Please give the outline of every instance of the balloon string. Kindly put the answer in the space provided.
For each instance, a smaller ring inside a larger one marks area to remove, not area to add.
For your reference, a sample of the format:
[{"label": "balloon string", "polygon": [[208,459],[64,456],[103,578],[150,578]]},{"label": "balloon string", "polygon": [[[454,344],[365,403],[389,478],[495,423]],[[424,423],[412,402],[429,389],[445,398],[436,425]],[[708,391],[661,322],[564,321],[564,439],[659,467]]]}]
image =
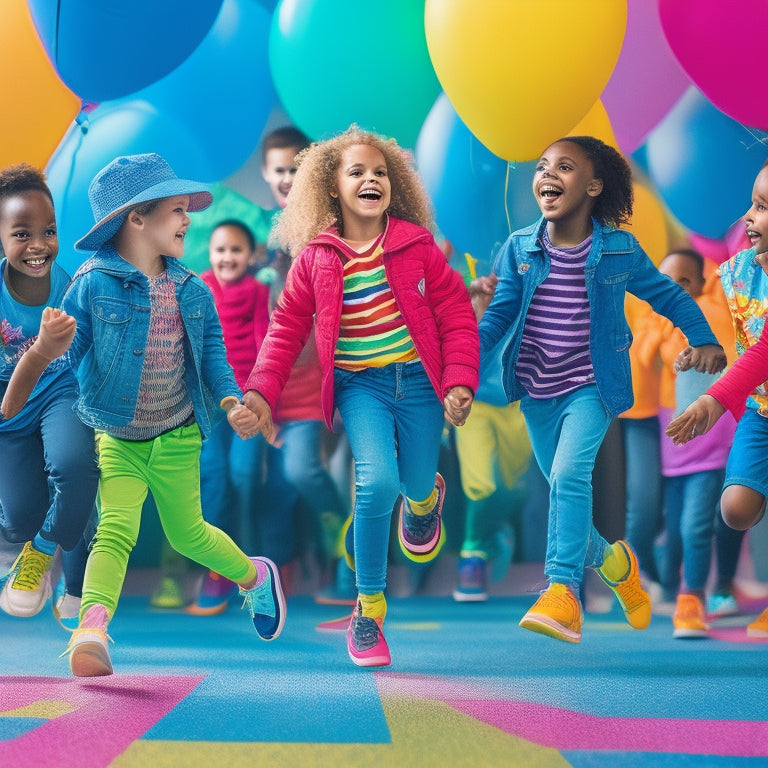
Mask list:
[{"label": "balloon string", "polygon": [[509,189],[510,171],[512,164],[508,162],[506,165],[505,181],[504,188],[504,206],[505,214],[508,230],[508,234],[511,234],[512,229],[511,226],[511,217],[509,209],[508,193]]},{"label": "balloon string", "polygon": [[768,132],[758,129],[754,129],[746,126],[742,126],[753,139],[755,139],[755,143],[745,147],[751,149],[758,144],[763,145],[768,145]]}]

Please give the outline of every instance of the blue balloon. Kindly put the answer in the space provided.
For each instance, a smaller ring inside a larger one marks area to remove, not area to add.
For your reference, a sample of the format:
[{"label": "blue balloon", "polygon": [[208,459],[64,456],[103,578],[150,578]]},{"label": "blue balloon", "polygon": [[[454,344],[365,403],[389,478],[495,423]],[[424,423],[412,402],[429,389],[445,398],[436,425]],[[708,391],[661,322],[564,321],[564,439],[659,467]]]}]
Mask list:
[{"label": "blue balloon", "polygon": [[48,163],[46,170],[47,179],[53,195],[59,238],[59,262],[71,275],[88,255],[74,250],[74,242],[81,237],[92,227],[94,220],[87,192],[89,184],[98,171],[118,156],[156,151],[167,160],[178,176],[196,181],[210,176],[210,169],[206,163],[206,157],[196,139],[170,117],[162,114],[146,103],[127,100],[99,106],[88,114],[82,113],[73,124]]},{"label": "blue balloon", "polygon": [[648,137],[645,150],[648,172],[664,202],[679,221],[692,232],[714,239],[721,239],[732,225],[748,208],[755,176],[768,155],[768,147],[752,132],[714,107],[698,89],[692,86]]},{"label": "blue balloon", "polygon": [[95,103],[128,95],[166,75],[188,57],[205,36],[219,13],[223,0],[196,0],[192,11],[187,0],[131,0],[127,2],[95,2],[87,0],[27,0],[38,33],[49,56],[63,82],[84,101]]},{"label": "blue balloon", "polygon": [[171,73],[152,85],[135,94],[134,98],[144,100],[185,127],[203,148],[213,176],[204,181],[219,181],[239,170],[256,149],[276,100],[269,67],[268,45],[271,15],[264,5],[253,0],[224,0],[218,18],[205,38],[191,55]]},{"label": "blue balloon", "polygon": [[457,114],[444,92],[438,98],[423,124],[417,140],[415,155],[420,174],[433,201],[438,227],[460,253],[467,252],[478,261],[477,274],[487,273],[495,254],[511,232],[536,220],[540,214],[531,190],[534,161],[511,165],[488,150],[469,130]]}]

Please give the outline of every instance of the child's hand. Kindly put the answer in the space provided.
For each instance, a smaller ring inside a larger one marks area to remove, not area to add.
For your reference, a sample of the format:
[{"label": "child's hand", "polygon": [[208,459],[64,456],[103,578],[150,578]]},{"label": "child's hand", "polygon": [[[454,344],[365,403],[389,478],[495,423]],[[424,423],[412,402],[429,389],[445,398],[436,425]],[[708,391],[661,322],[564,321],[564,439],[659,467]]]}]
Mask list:
[{"label": "child's hand", "polygon": [[227,418],[229,423],[240,438],[246,440],[256,436],[259,432],[258,421],[256,415],[243,405],[239,401],[235,396],[229,396],[222,399],[220,404],[227,414]]},{"label": "child's hand", "polygon": [[685,444],[695,437],[704,434],[710,430],[726,410],[714,397],[704,394],[687,407],[684,412],[670,422],[665,432],[673,441],[675,445]]},{"label": "child's hand", "polygon": [[254,390],[248,390],[243,396],[243,404],[254,413],[257,418],[255,426],[264,436],[269,443],[274,443],[275,437],[275,431],[272,419],[270,406],[261,394]]},{"label": "child's hand", "polygon": [[718,345],[705,345],[697,347],[688,347],[681,352],[675,362],[674,367],[677,372],[685,371],[693,368],[697,371],[712,374],[718,373],[726,367],[727,361],[726,355],[722,347]]},{"label": "child's hand", "polygon": [[53,360],[66,353],[73,340],[76,329],[76,321],[74,317],[68,315],[61,309],[47,307],[43,310],[40,327],[39,334],[32,347],[37,354],[49,361]]},{"label": "child's hand", "polygon": [[465,386],[456,386],[449,390],[444,400],[444,407],[445,415],[449,422],[455,426],[462,426],[465,422],[470,412],[474,397],[471,389]]},{"label": "child's hand", "polygon": [[478,322],[483,315],[494,295],[498,281],[498,277],[492,273],[490,275],[482,276],[473,280],[469,287],[469,291],[471,302]]}]

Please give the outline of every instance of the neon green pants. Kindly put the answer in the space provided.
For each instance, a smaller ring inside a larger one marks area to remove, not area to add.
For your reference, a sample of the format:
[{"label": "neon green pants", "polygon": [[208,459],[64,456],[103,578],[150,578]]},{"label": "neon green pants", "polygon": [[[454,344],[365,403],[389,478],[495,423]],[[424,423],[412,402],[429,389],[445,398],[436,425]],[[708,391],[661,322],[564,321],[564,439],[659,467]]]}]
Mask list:
[{"label": "neon green pants", "polygon": [[104,604],[111,619],[116,608],[122,588],[129,556],[138,538],[142,508],[148,492],[152,493],[163,529],[171,546],[185,556],[237,583],[247,583],[255,577],[255,566],[228,535],[203,520],[200,497],[200,461],[201,435],[197,424],[180,427],[148,441],[125,441],[101,433],[98,438],[100,471],[99,492],[101,513],[97,530],[86,568],[80,617],[93,604]]}]

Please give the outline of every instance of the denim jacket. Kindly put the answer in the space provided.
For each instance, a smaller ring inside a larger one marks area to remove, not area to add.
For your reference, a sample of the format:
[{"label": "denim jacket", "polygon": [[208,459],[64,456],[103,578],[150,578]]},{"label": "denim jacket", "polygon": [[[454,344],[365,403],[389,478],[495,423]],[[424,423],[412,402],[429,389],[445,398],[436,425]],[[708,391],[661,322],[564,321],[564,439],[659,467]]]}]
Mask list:
[{"label": "denim jacket", "polygon": [[[106,430],[127,425],[134,418],[150,321],[149,282],[144,274],[119,256],[111,244],[105,244],[78,269],[63,301],[63,308],[77,320],[77,328],[75,338],[69,351],[70,365],[77,370],[81,394],[74,408],[83,422],[95,428]],[[173,282],[185,332],[185,384],[194,408],[194,414],[204,439],[210,434],[213,424],[223,413],[217,405],[224,396],[233,395],[239,398],[241,394],[227,360],[220,323],[210,291],[201,280],[174,259],[168,258],[166,262],[167,273]]]},{"label": "denim jacket", "polygon": [[[625,293],[629,292],[651,304],[656,312],[668,318],[683,331],[692,346],[719,345],[701,311],[688,293],[657,269],[631,233],[604,225],[593,219],[593,240],[585,269],[587,295],[590,307],[590,350],[598,392],[608,412],[615,416],[631,407],[633,400],[629,356],[632,335],[624,313]],[[510,402],[520,399],[527,393],[515,373],[526,317],[533,294],[549,273],[550,260],[539,239],[545,222],[542,217],[534,225],[511,234],[495,259],[494,271],[499,278],[495,294],[479,325],[481,348],[484,362],[491,350],[503,339],[502,376],[504,388]]]}]

